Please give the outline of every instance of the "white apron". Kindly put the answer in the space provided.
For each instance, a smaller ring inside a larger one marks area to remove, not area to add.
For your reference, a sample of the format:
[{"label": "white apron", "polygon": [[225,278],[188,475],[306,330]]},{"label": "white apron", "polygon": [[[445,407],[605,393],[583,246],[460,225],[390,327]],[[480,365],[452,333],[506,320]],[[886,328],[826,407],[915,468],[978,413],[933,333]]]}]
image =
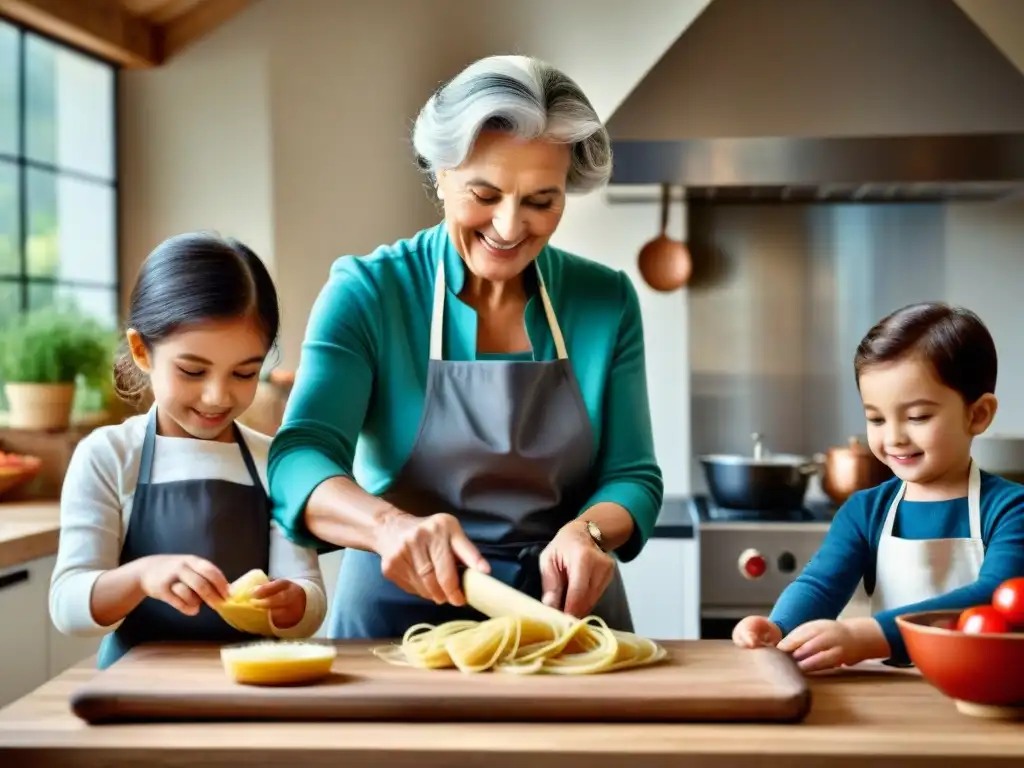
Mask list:
[{"label": "white apron", "polygon": [[887,513],[879,543],[876,561],[876,584],[871,601],[873,613],[899,608],[940,596],[973,583],[978,579],[984,558],[984,548],[981,529],[980,496],[981,475],[978,465],[972,460],[969,471],[968,494],[970,537],[918,540],[895,537],[892,532],[898,506],[905,493],[906,483],[902,484]]}]

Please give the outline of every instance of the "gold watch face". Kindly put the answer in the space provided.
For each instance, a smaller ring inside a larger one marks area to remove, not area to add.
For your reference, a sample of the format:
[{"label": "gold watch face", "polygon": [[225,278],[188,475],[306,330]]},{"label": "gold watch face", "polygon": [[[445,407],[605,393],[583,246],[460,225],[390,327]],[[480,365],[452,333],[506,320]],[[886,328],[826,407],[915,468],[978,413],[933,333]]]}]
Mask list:
[{"label": "gold watch face", "polygon": [[602,539],[601,532],[599,528],[595,523],[591,521],[587,521],[587,528],[588,532],[598,545],[600,545]]}]

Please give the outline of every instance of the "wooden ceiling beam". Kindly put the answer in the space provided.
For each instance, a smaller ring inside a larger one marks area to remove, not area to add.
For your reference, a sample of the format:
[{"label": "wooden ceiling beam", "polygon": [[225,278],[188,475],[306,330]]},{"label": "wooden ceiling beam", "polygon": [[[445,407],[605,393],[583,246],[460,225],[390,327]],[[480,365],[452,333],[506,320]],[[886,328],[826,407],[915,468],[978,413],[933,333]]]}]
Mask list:
[{"label": "wooden ceiling beam", "polygon": [[154,29],[149,23],[128,13],[117,0],[0,0],[0,14],[31,28],[77,46],[98,56],[130,68],[142,68],[158,66],[162,61]]},{"label": "wooden ceiling beam", "polygon": [[202,38],[250,5],[251,0],[205,0],[179,16],[167,22],[156,30],[159,49],[163,58],[168,59],[180,53],[184,48]]},{"label": "wooden ceiling beam", "polygon": [[[69,43],[127,68],[149,68],[159,66],[246,8],[252,0],[204,0],[198,4],[182,3],[192,7],[161,24],[133,14],[118,0],[0,0],[0,16],[5,16],[25,26]],[[176,7],[172,2],[167,8]]]}]

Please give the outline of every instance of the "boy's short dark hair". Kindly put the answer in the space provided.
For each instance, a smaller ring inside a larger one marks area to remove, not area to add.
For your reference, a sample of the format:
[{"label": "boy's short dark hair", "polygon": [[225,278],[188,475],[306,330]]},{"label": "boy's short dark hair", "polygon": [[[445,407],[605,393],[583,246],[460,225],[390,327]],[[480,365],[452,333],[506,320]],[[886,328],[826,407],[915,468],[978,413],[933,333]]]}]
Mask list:
[{"label": "boy's short dark hair", "polygon": [[987,328],[977,315],[969,310],[938,302],[926,302],[905,306],[882,319],[864,336],[855,353],[854,366],[858,384],[863,371],[874,365],[889,363],[916,354],[928,361],[943,384],[959,393],[968,405],[987,393],[994,393],[997,375],[997,353],[994,341]]}]

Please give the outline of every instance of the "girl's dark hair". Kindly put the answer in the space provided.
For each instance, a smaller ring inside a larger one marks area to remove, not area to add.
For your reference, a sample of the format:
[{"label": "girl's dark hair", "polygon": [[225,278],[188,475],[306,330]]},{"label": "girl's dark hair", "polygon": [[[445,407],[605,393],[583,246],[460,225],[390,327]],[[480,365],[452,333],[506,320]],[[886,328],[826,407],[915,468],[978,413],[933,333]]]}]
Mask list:
[{"label": "girl's dark hair", "polygon": [[[131,296],[126,328],[138,331],[148,350],[182,328],[204,321],[252,316],[264,331],[269,348],[274,345],[279,329],[279,309],[276,289],[268,271],[260,258],[242,242],[212,233],[199,232],[178,235],[165,240],[152,251],[140,269]],[[146,389],[146,378],[134,363],[130,351],[126,349],[114,366],[114,380],[117,393],[124,400],[135,403]]]},{"label": "girl's dark hair", "polygon": [[859,344],[854,357],[854,367],[858,382],[864,370],[874,365],[889,363],[917,353],[928,361],[943,384],[959,393],[966,403],[971,404],[984,394],[995,392],[997,373],[997,353],[995,343],[987,328],[976,314],[967,309],[936,302],[908,305],[885,317],[870,330]]}]

